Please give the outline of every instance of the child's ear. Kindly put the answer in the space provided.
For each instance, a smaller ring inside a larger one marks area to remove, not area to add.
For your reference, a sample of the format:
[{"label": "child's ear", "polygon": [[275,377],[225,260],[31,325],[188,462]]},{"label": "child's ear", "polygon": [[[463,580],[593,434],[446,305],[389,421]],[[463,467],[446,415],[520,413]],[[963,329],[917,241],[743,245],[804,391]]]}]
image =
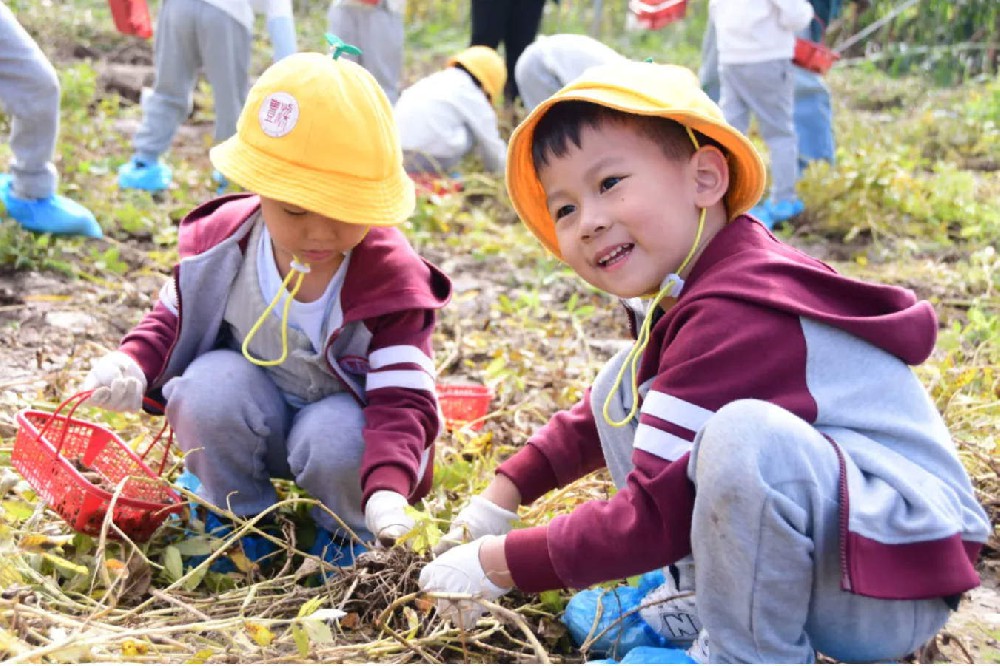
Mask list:
[{"label": "child's ear", "polygon": [[695,171],[696,202],[699,207],[706,208],[722,201],[729,188],[730,176],[728,162],[724,154],[714,146],[703,146],[691,157]]}]

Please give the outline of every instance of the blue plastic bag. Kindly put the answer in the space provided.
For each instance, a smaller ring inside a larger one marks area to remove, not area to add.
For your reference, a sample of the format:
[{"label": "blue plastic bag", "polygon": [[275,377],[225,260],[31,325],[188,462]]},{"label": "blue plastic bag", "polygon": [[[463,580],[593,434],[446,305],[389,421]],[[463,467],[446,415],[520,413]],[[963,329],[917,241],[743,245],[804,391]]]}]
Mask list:
[{"label": "blue plastic bag", "polygon": [[[667,645],[666,640],[658,634],[643,620],[638,612],[629,613],[640,606],[645,593],[634,587],[623,586],[615,589],[588,589],[575,594],[567,604],[562,620],[566,626],[575,645],[579,647],[590,638],[599,637],[588,647],[591,654],[619,659],[638,646],[663,647]],[[600,618],[596,617],[600,606]]]}]

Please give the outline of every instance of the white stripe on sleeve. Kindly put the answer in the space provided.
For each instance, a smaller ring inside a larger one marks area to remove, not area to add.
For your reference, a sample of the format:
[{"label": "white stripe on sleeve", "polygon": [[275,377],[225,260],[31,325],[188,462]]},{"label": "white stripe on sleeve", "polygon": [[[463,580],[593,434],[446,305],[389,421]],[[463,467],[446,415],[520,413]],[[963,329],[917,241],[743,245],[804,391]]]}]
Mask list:
[{"label": "white stripe on sleeve", "polygon": [[367,375],[366,388],[366,393],[370,393],[375,390],[385,388],[401,388],[425,390],[434,393],[435,385],[433,378],[421,371],[393,371],[371,372]]},{"label": "white stripe on sleeve", "polygon": [[642,405],[642,412],[671,423],[696,433],[700,431],[709,418],[714,415],[712,411],[662,392],[650,391],[646,396]]},{"label": "white stripe on sleeve", "polygon": [[692,443],[676,435],[666,432],[655,427],[640,423],[637,429],[634,441],[634,448],[651,454],[668,461],[675,461],[692,449]]},{"label": "white stripe on sleeve", "polygon": [[375,350],[369,356],[370,366],[373,370],[396,364],[409,363],[418,365],[426,371],[431,377],[435,377],[435,370],[434,361],[417,347],[409,345],[398,345]]}]

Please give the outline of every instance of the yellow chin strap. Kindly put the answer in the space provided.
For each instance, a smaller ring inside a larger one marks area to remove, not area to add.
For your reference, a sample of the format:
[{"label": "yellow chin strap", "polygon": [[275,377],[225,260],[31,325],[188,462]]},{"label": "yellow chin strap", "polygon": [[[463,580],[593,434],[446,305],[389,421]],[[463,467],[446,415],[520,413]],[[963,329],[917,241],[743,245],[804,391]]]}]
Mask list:
[{"label": "yellow chin strap", "polygon": [[[269,367],[279,365],[286,360],[288,353],[287,335],[288,327],[288,317],[291,304],[301,287],[305,275],[310,272],[310,264],[302,264],[294,255],[288,273],[284,279],[275,296],[248,333],[242,344],[242,353],[247,360],[258,366]],[[281,323],[281,333],[282,351],[279,359],[267,360],[255,358],[249,351],[249,343],[257,333],[282,296],[293,279],[295,279],[295,283],[290,291],[283,307]]]},{"label": "yellow chin strap", "polygon": [[[668,295],[675,297],[679,295],[684,283],[680,276],[696,252],[703,232],[707,209],[701,208],[696,236],[689,251],[676,272],[668,275],[666,283],[655,295],[647,311],[637,334],[637,339],[626,357],[604,402],[602,413],[605,422],[614,427],[624,426],[633,419],[638,409],[638,396],[637,373],[638,363],[648,343],[654,314],[661,300]],[[608,411],[615,395],[619,392],[626,370],[630,372],[630,382],[632,390],[632,403],[629,411],[621,421],[614,421]],[[684,126],[696,150],[700,148],[699,143],[690,127]]]}]

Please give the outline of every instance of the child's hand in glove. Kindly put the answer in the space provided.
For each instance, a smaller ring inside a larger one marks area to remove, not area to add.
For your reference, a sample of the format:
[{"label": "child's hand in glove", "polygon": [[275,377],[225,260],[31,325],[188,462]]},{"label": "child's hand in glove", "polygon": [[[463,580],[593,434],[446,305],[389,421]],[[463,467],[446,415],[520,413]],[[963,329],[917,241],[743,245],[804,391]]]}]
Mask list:
[{"label": "child's hand in glove", "polygon": [[113,351],[104,356],[93,365],[81,387],[81,391],[93,390],[92,395],[88,398],[87,403],[106,409],[117,411],[137,411],[141,408],[147,384],[143,371],[132,357],[120,351]]},{"label": "child's hand in glove", "polygon": [[[490,580],[480,561],[480,549],[485,541],[494,537],[483,536],[470,543],[457,546],[437,558],[423,568],[419,576],[419,585],[424,592],[432,592],[468,594],[476,598],[492,601],[506,593],[511,588],[501,588]],[[467,630],[473,629],[477,621],[487,610],[474,600],[460,600],[438,599],[436,605],[439,615],[460,629]]]},{"label": "child's hand in glove", "polygon": [[481,495],[477,495],[472,497],[468,504],[454,517],[450,529],[433,549],[434,555],[439,555],[460,544],[489,535],[504,535],[510,531],[518,517],[517,513],[503,508]]},{"label": "child's hand in glove", "polygon": [[365,505],[365,518],[366,526],[374,535],[379,546],[388,548],[396,544],[398,539],[412,530],[415,523],[414,519],[407,515],[406,509],[409,505],[405,497],[396,492],[387,490],[379,490],[372,494]]}]

